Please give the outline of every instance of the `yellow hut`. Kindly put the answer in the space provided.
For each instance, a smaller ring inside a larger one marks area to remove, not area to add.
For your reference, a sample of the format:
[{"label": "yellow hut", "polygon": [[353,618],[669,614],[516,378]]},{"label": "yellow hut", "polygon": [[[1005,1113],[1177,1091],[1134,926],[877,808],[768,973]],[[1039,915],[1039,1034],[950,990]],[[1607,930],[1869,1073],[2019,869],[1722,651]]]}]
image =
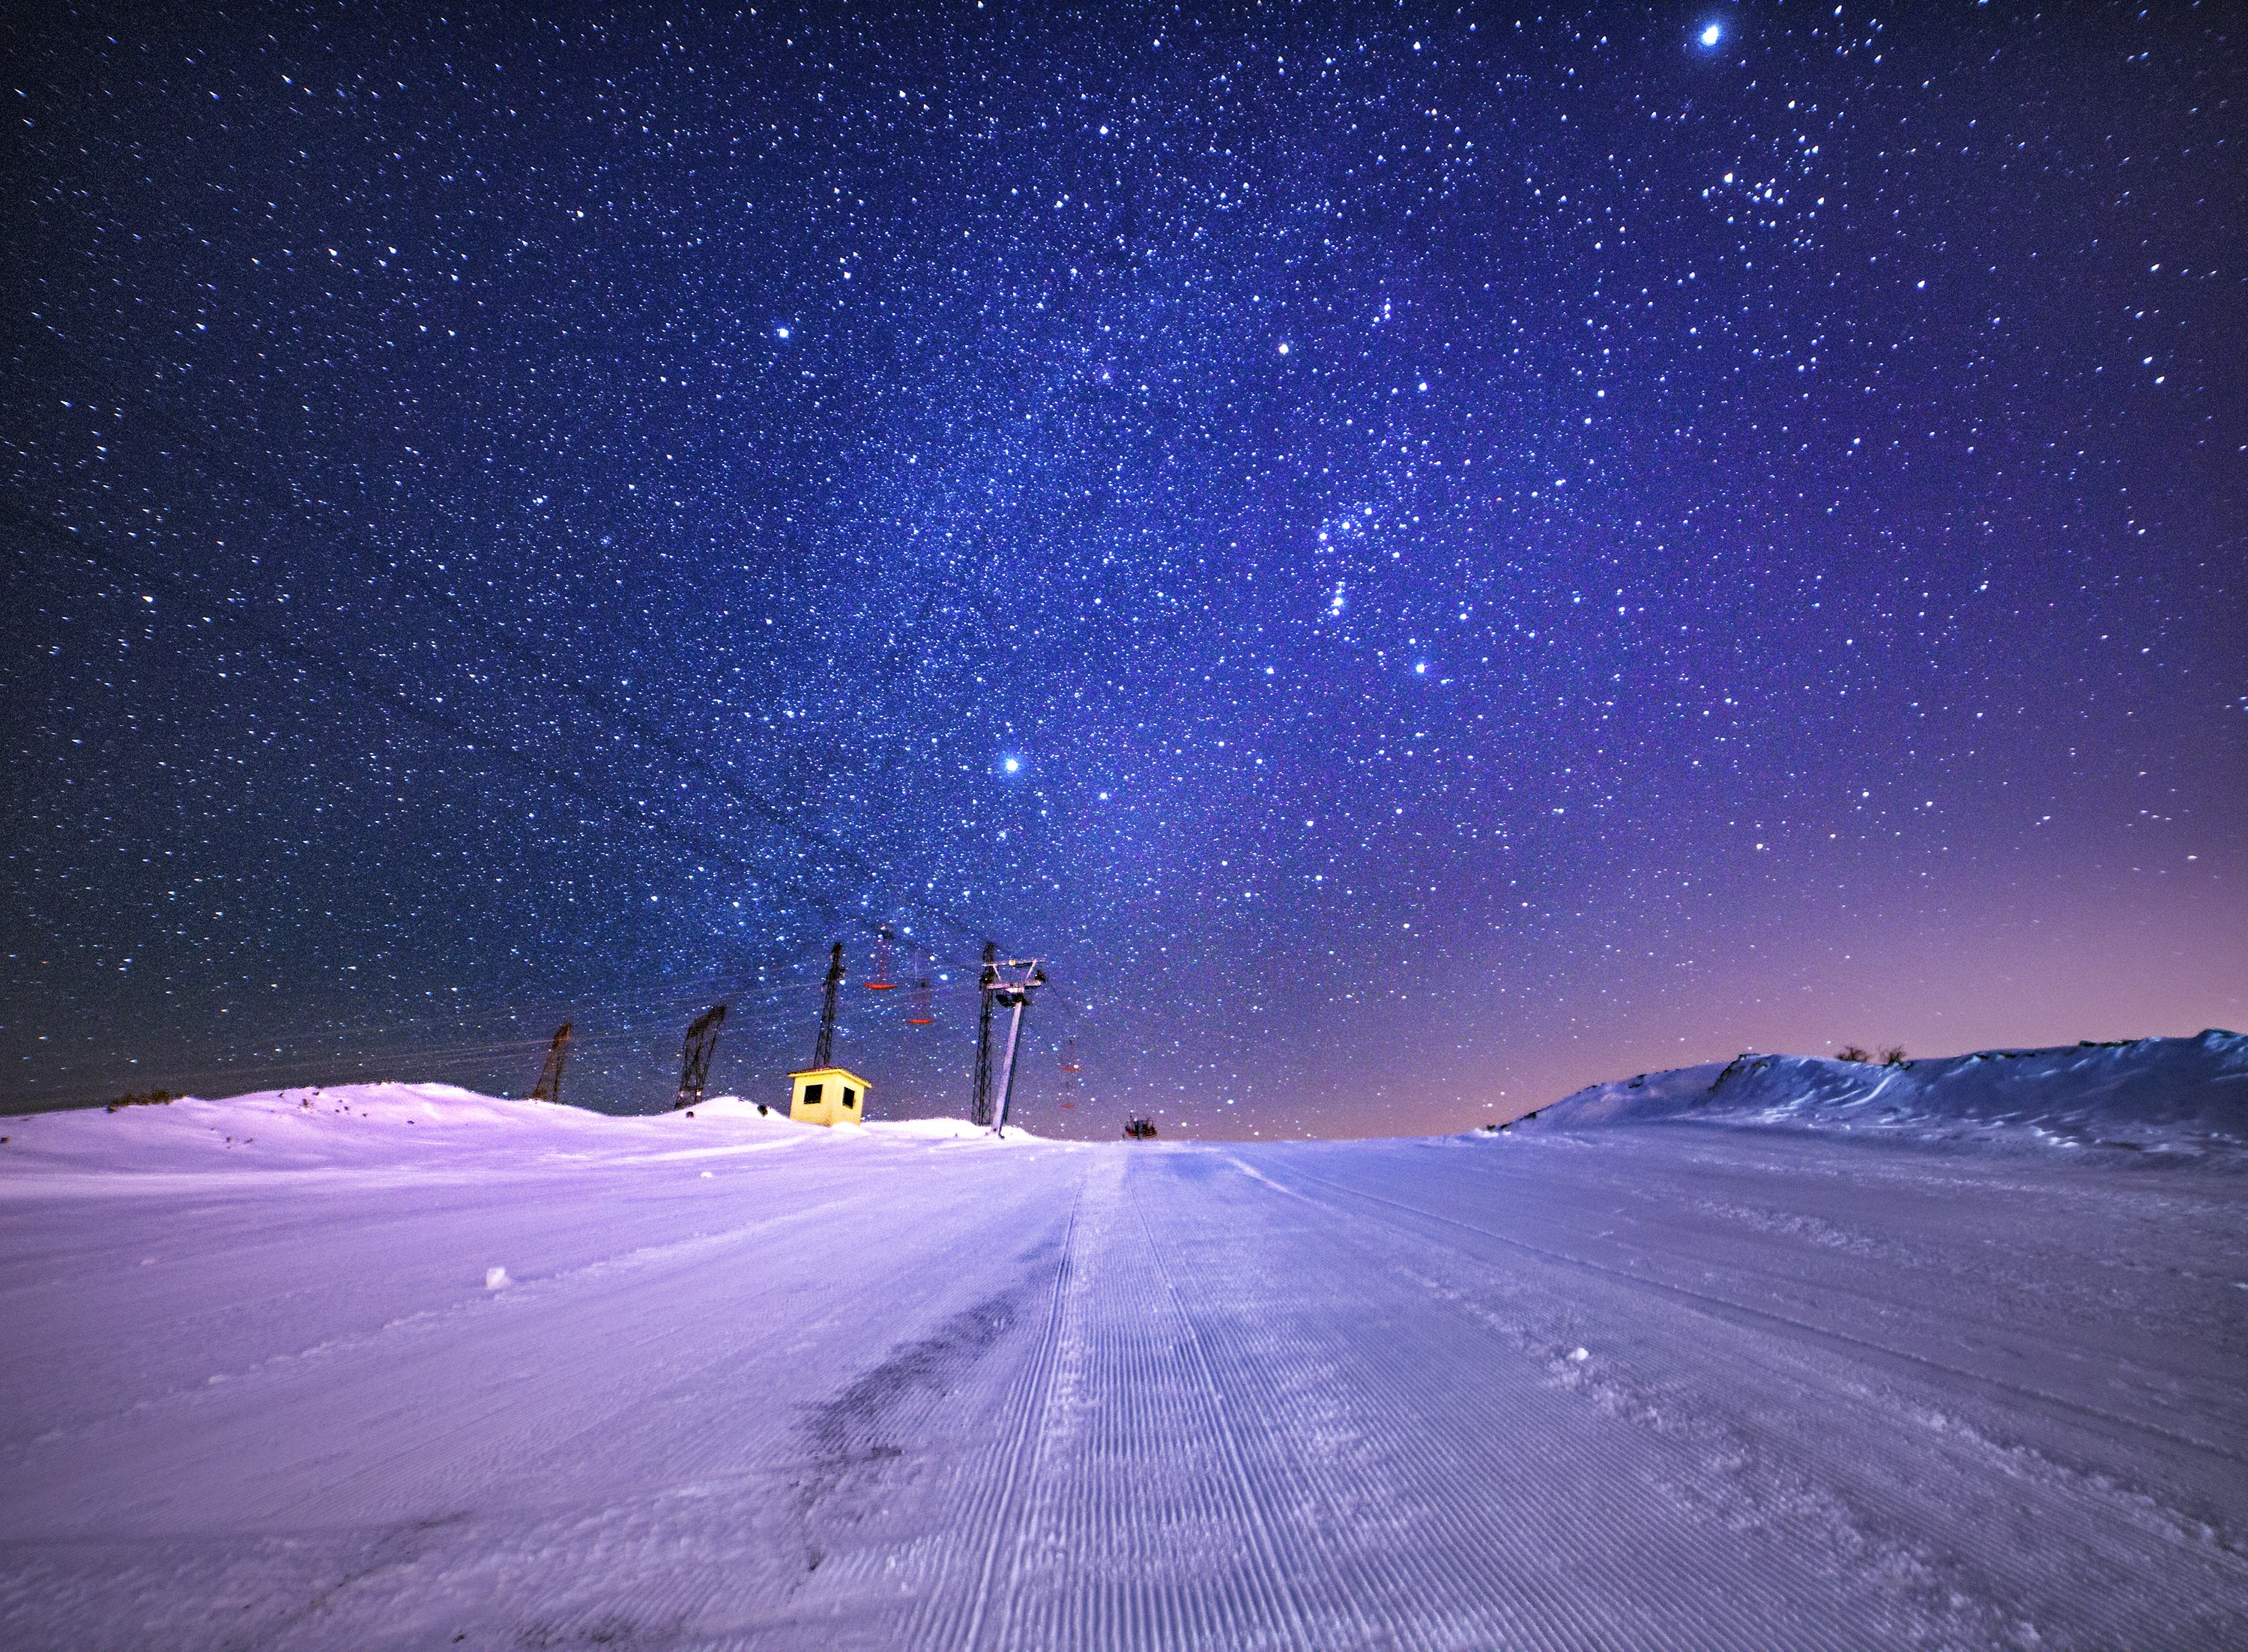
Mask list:
[{"label": "yellow hut", "polygon": [[794,1121],[832,1126],[840,1123],[860,1123],[864,1119],[868,1085],[863,1078],[844,1068],[830,1066],[791,1073],[792,1091],[790,1117]]}]

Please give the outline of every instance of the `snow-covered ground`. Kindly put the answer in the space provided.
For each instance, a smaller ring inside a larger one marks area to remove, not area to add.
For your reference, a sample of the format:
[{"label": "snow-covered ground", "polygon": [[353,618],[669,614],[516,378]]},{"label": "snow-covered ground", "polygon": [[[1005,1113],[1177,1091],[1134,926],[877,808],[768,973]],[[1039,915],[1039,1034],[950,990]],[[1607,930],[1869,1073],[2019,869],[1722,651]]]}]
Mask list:
[{"label": "snow-covered ground", "polygon": [[2222,1070],[2177,1103],[2192,1151],[2130,1151],[2046,1127],[2082,1100],[2058,1065],[2041,1081],[2045,1110],[1997,1145],[1953,1129],[1799,1128],[1807,1109],[1559,1126],[1443,1140],[1264,1147],[996,1142],[945,1124],[819,1131],[729,1101],[660,1119],[614,1120],[429,1086],[367,1086],[0,1121],[0,1645],[46,1648],[737,1647],[809,1648],[2208,1647],[2248,1641],[2248,1174],[2221,1142],[2248,1107]]}]

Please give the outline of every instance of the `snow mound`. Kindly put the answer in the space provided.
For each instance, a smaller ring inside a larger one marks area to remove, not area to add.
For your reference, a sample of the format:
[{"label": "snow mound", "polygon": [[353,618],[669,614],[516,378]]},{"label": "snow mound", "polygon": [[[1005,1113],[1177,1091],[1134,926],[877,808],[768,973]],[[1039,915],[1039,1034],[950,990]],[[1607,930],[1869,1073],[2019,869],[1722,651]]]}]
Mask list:
[{"label": "snow mound", "polygon": [[[147,1176],[211,1171],[368,1171],[483,1176],[583,1162],[699,1158],[818,1142],[875,1141],[903,1146],[992,1139],[990,1132],[954,1118],[826,1128],[793,1121],[782,1108],[734,1096],[709,1097],[690,1110],[618,1117],[570,1106],[493,1097],[449,1085],[384,1082],[264,1091],[216,1100],[183,1097],[170,1102],[21,1115],[0,1121],[0,1168],[8,1171]],[[1011,1128],[1008,1142],[1037,1140]]]},{"label": "snow mound", "polygon": [[963,1119],[944,1117],[889,1121],[874,1121],[857,1127],[869,1137],[879,1140],[941,1142],[961,1141],[1014,1143],[1043,1143],[1047,1141],[1018,1126],[1009,1125],[1000,1138],[987,1126],[979,1126]]},{"label": "snow mound", "polygon": [[2029,1050],[1994,1050],[1886,1066],[1793,1055],[1742,1054],[1731,1062],[1683,1068],[1592,1086],[1509,1126],[1511,1130],[1562,1130],[1670,1121],[1877,1132],[1935,1140],[2041,1141],[2055,1145],[2197,1155],[2248,1150],[2248,1036],[2210,1029],[2196,1037]]}]

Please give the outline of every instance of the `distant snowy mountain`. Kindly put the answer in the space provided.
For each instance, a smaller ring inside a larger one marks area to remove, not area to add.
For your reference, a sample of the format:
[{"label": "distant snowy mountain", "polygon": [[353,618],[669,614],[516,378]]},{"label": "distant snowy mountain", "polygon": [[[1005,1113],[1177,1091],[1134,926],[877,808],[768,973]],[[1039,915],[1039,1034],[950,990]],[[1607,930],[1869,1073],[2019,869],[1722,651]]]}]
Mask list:
[{"label": "distant snowy mountain", "polygon": [[2233,1153],[2248,1148],[2248,1036],[2211,1029],[2190,1038],[2159,1038],[2046,1049],[1991,1051],[1884,1066],[1792,1055],[1744,1054],[1733,1059],[1591,1086],[1509,1127],[1514,1130],[1574,1130],[1602,1126],[1687,1120],[1738,1126],[1775,1126],[1875,1132],[1943,1140],[2040,1141],[2064,1147],[2096,1147],[2182,1154]]}]

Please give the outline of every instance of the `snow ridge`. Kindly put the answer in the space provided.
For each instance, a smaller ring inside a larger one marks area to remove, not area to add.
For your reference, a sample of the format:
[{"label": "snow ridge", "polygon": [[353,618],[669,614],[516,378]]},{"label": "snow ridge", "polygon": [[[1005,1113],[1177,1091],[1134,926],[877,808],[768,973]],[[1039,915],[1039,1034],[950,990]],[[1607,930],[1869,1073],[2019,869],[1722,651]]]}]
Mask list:
[{"label": "snow ridge", "polygon": [[[932,1148],[998,1146],[991,1133],[956,1119],[925,1119],[825,1127],[793,1121],[785,1108],[733,1096],[709,1097],[690,1110],[615,1116],[571,1106],[489,1096],[448,1084],[385,1082],[261,1091],[216,1100],[182,1096],[168,1103],[15,1115],[0,1125],[0,1169],[87,1176],[305,1172],[479,1177],[540,1172],[572,1165],[725,1158],[778,1148],[886,1143]],[[1038,1140],[1011,1125],[1008,1145]],[[0,1180],[0,1196],[21,1180]]]},{"label": "snow ridge", "polygon": [[1672,1121],[1874,1132],[1943,1141],[2032,1143],[2205,1156],[2248,1152],[2248,1036],[2213,1028],[2193,1037],[2026,1050],[1993,1050],[1881,1066],[1799,1055],[1744,1053],[1728,1064],[1707,1064],[1591,1086],[1508,1128],[1557,1131]]}]

